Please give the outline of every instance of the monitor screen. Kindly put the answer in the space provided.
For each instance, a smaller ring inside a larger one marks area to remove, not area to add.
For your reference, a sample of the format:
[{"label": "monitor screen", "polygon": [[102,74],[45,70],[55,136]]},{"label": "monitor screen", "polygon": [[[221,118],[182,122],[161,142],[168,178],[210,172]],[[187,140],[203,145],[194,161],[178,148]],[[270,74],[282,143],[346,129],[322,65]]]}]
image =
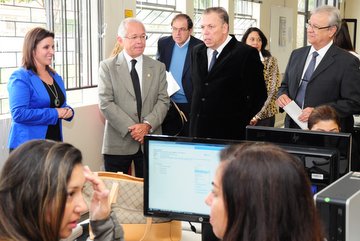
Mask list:
[{"label": "monitor screen", "polygon": [[[306,168],[308,169],[310,178],[312,182],[321,182],[327,184],[329,184],[348,172],[351,164],[351,149],[352,141],[350,133],[342,133],[326,132],[303,130],[298,129],[280,128],[253,126],[246,126],[246,140],[257,141],[264,141],[284,145],[301,147],[305,147],[309,151],[313,150],[315,154],[322,149],[336,150],[338,153],[338,157],[328,159],[334,161],[325,161],[322,159],[316,160],[315,155],[314,155],[310,155],[303,160]],[[314,163],[319,163],[316,166],[312,165]],[[312,169],[306,164],[311,165]]]},{"label": "monitor screen", "polygon": [[179,220],[199,222],[208,221],[209,217],[210,209],[205,203],[205,199],[212,187],[211,183],[215,175],[215,172],[220,160],[219,152],[234,141],[180,137],[150,135],[145,137],[144,146],[145,165],[144,180],[144,212],[145,216],[163,217]]}]

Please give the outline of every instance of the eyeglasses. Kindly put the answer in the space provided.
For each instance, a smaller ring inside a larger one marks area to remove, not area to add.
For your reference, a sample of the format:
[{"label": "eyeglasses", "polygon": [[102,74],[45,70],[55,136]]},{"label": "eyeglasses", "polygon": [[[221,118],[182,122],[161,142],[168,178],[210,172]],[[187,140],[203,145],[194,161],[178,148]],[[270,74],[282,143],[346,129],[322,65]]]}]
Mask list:
[{"label": "eyeglasses", "polygon": [[146,35],[135,36],[137,35],[134,36],[124,37],[130,40],[134,40],[138,39],[143,40],[147,40],[148,38],[148,36]]},{"label": "eyeglasses", "polygon": [[315,25],[309,24],[311,23],[306,23],[306,28],[311,28],[316,31],[323,29],[327,29],[334,26],[335,25],[330,25],[322,27],[320,27]]},{"label": "eyeglasses", "polygon": [[185,32],[189,30],[189,29],[184,28],[180,28],[172,27],[172,31],[175,32],[181,31],[179,32]]}]

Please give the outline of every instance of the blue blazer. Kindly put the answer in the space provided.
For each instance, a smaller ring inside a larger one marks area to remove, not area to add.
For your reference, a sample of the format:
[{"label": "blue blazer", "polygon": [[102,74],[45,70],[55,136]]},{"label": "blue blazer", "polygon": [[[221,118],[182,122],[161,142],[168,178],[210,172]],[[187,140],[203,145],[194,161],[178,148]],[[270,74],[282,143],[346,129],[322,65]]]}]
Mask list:
[{"label": "blue blazer", "polygon": [[[50,98],[46,89],[40,78],[32,71],[21,67],[15,71],[13,73],[10,77],[8,84],[9,101],[12,120],[8,144],[9,148],[15,148],[27,141],[35,139],[45,139],[48,125],[55,125],[59,119],[57,110],[54,108],[50,108]],[[50,72],[51,75],[61,89],[65,97],[65,101],[62,107],[69,107],[66,103],[66,93],[64,84],[62,78],[56,73],[54,74]],[[61,140],[62,138],[62,126],[60,120],[60,126]],[[72,117],[66,120],[70,121]]]}]

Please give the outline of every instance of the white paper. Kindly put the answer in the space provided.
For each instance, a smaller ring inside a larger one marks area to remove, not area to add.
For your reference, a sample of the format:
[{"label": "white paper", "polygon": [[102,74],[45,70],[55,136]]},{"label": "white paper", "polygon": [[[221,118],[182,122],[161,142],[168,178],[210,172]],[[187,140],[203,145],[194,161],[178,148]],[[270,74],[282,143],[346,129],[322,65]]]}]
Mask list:
[{"label": "white paper", "polygon": [[283,107],[283,108],[288,115],[299,125],[301,129],[306,130],[308,129],[307,124],[307,122],[303,122],[298,119],[298,118],[301,114],[302,113],[302,109],[293,101],[290,102],[290,103]]},{"label": "white paper", "polygon": [[169,96],[170,96],[177,92],[180,88],[180,87],[176,81],[171,73],[172,72],[166,72],[166,78],[168,86],[167,87],[167,91]]}]

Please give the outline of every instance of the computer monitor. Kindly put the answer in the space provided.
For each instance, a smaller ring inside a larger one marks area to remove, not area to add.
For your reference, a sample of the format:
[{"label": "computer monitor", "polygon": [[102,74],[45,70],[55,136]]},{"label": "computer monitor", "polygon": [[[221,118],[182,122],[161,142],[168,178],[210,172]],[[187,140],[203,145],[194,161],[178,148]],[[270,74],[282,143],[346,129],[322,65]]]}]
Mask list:
[{"label": "computer monitor", "polygon": [[198,222],[205,222],[209,220],[210,209],[205,203],[205,199],[212,188],[211,183],[215,175],[215,172],[220,160],[220,151],[230,144],[237,141],[180,137],[152,135],[147,135],[144,141],[144,154],[145,158],[144,167],[144,216],[165,217],[171,219]]},{"label": "computer monitor", "polygon": [[[351,151],[352,139],[350,133],[343,133],[325,132],[304,130],[296,129],[255,126],[246,126],[246,140],[255,141],[263,141],[278,144],[281,146],[289,146],[303,148],[314,153],[306,157],[302,156],[304,164],[308,171],[310,179],[314,185],[313,188],[318,188],[317,185],[321,185],[320,189],[333,182],[345,174],[350,170],[351,160]],[[321,156],[326,153],[327,151],[329,157],[324,156],[317,158],[316,155],[317,152]],[[337,152],[337,157],[334,156],[334,151]]]},{"label": "computer monitor", "polygon": [[340,155],[338,150],[334,148],[325,148],[317,147],[315,148],[306,146],[286,145],[277,143],[278,147],[279,146],[289,153],[295,156],[303,165],[307,171],[311,180],[312,184],[312,191],[314,194],[321,190],[327,186],[334,181],[333,178],[337,176],[336,170],[338,170],[338,166],[339,160]]}]

